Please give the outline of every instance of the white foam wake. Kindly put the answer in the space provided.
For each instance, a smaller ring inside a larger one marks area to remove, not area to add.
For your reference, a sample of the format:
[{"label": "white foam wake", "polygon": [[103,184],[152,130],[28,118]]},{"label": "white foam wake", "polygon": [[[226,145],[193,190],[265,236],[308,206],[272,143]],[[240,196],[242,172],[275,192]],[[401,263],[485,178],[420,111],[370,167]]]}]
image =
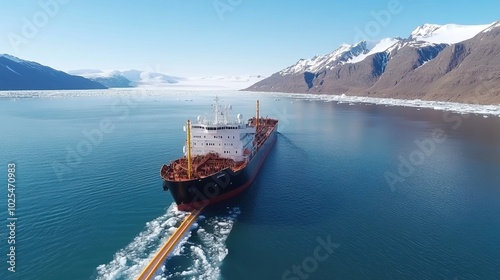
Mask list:
[{"label": "white foam wake", "polygon": [[[220,265],[228,253],[225,242],[240,211],[238,208],[228,209],[227,214],[208,218],[201,215],[193,226],[194,234],[190,231],[183,237],[169,258],[173,256],[184,256],[192,259],[192,264],[181,271],[175,272],[164,266],[162,276],[157,275],[155,279],[168,279],[178,277],[185,279],[220,279]],[[170,206],[165,214],[146,224],[145,229],[129,244],[124,248],[118,251],[111,262],[98,266],[96,279],[101,280],[134,279],[138,276],[160,248],[175,231],[186,216],[186,212],[178,211],[175,203]],[[194,238],[199,239],[194,242],[190,240]]]},{"label": "white foam wake", "polygon": [[223,261],[229,252],[226,246],[226,241],[241,210],[237,207],[226,210],[228,211],[224,214],[211,217],[200,216],[198,226],[195,235],[197,242],[187,242],[181,250],[180,254],[192,259],[192,264],[181,272],[172,272],[168,271],[163,279],[180,278],[184,279],[211,280],[220,279],[221,275],[220,267]]},{"label": "white foam wake", "polygon": [[172,235],[176,228],[186,216],[187,212],[178,211],[176,205],[172,204],[165,214],[147,223],[144,230],[137,236],[133,240],[133,241],[124,248],[115,253],[113,260],[110,263],[101,265],[97,267],[97,279],[101,280],[122,279],[135,279],[141,272],[141,271],[154,256],[156,252],[165,241]]}]

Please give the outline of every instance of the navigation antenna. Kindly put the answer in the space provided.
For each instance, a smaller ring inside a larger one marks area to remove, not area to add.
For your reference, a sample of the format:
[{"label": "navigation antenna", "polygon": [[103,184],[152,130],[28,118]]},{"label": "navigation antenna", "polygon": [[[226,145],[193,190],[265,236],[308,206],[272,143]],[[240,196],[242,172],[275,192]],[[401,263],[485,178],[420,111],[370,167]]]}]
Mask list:
[{"label": "navigation antenna", "polygon": [[259,100],[257,100],[256,105],[256,133],[258,132],[259,124]]},{"label": "navigation antenna", "polygon": [[215,121],[214,119],[216,126],[218,123],[219,107],[219,99],[216,95],[215,100],[214,110],[215,116]]},{"label": "navigation antenna", "polygon": [[188,171],[188,179],[191,179],[191,140],[191,123],[189,119],[187,122],[187,141],[186,139],[187,145],[187,161],[188,167],[187,165]]}]

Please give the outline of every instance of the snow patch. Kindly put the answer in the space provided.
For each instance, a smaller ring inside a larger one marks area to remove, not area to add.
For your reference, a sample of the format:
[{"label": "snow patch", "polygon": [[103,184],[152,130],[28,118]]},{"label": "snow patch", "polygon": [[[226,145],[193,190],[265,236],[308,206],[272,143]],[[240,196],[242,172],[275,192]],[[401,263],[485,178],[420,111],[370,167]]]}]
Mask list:
[{"label": "snow patch", "polygon": [[385,38],[375,43],[368,53],[364,54],[360,54],[359,56],[355,57],[348,61],[348,63],[357,63],[362,61],[367,57],[374,54],[378,53],[383,52],[389,49],[390,47],[399,42],[399,40],[394,38]]},{"label": "snow patch", "polygon": [[197,90],[238,90],[242,89],[247,88],[262,80],[267,77],[260,75],[237,75],[235,76],[219,76],[199,77],[195,77],[185,78],[177,83],[169,86],[170,89]]},{"label": "snow patch", "polygon": [[315,56],[310,59],[303,59],[299,60],[296,64],[286,68],[279,72],[280,75],[286,75],[307,72],[305,71],[314,73],[320,71],[330,65],[329,69],[334,67],[337,62],[340,65],[346,64],[348,60],[344,61],[340,59],[357,48],[364,48],[363,46],[366,42],[363,41],[356,44],[352,45],[343,44],[337,49],[331,53],[325,55]]},{"label": "snow patch", "polygon": [[17,72],[8,66],[6,65],[4,65],[7,69],[16,74],[20,76],[23,76],[21,75]]},{"label": "snow patch", "polygon": [[484,33],[489,32],[496,28],[500,27],[500,21],[498,21],[494,23],[484,30],[482,32]]},{"label": "snow patch", "polygon": [[152,89],[171,89],[194,90],[237,90],[247,88],[265,78],[263,75],[243,75],[221,76],[193,77],[178,77],[155,72],[135,70],[102,70],[75,70],[69,71],[70,74],[82,76],[86,78],[107,78],[115,76],[121,76],[130,81],[132,86],[137,88]]},{"label": "snow patch", "polygon": [[444,43],[447,44],[453,44],[461,42],[472,38],[490,26],[492,24],[480,25],[464,25],[450,24],[444,25],[428,24],[424,24],[424,25],[417,27],[411,34],[410,38],[419,41],[423,41],[436,44]]},{"label": "snow patch", "polygon": [[0,57],[3,57],[17,63],[21,63],[28,62],[23,60],[22,60],[16,57],[6,54],[0,54]]}]

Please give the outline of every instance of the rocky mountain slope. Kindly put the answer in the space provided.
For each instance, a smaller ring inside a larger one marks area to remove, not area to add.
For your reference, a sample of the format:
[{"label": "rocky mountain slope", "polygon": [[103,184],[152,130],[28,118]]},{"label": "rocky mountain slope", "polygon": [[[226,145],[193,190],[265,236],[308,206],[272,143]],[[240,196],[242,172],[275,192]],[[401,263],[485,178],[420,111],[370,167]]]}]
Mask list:
[{"label": "rocky mountain slope", "polygon": [[20,59],[16,57],[5,54],[0,54],[0,90],[53,90],[76,89],[105,89],[106,87],[100,83],[89,80],[79,76],[74,76],[37,63]]},{"label": "rocky mountain slope", "polygon": [[371,44],[363,42],[350,46],[344,45],[330,54],[307,60],[302,60],[251,86],[246,90],[300,93],[313,93],[340,94],[364,96],[449,101],[488,104],[500,104],[500,21],[492,24],[468,26],[450,24],[442,26],[427,24],[419,27],[407,38],[388,38]]}]

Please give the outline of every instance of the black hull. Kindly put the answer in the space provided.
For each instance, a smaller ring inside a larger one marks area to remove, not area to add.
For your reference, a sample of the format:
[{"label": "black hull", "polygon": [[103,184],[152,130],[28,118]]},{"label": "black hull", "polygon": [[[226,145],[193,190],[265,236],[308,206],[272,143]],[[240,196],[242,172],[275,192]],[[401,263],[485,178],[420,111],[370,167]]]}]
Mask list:
[{"label": "black hull", "polygon": [[233,172],[230,168],[221,171],[209,177],[188,181],[172,181],[164,180],[163,185],[164,191],[169,190],[174,200],[178,206],[178,210],[188,211],[205,207],[209,205],[224,201],[233,197],[239,194],[251,185],[267,156],[277,138],[277,127],[274,127],[272,132],[264,143],[257,152],[250,162],[241,170],[237,172]]}]

